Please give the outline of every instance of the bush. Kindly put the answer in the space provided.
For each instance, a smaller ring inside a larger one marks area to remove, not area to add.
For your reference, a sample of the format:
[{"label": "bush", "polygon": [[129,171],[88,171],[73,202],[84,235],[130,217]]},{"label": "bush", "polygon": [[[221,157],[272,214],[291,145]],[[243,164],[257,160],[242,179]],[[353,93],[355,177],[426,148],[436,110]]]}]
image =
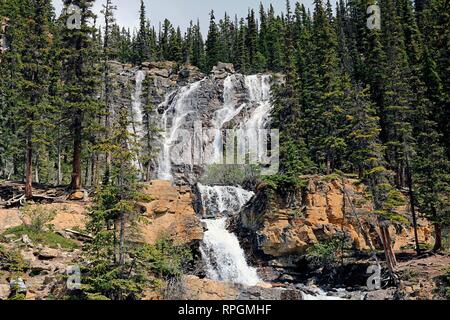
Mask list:
[{"label": "bush", "polygon": [[151,271],[158,277],[163,278],[179,277],[184,273],[193,259],[192,253],[188,247],[175,245],[168,237],[163,237],[154,245],[148,245],[144,246],[143,257]]},{"label": "bush", "polygon": [[260,174],[260,170],[257,166],[249,165],[228,165],[214,164],[208,166],[205,171],[205,172],[200,180],[201,183],[207,185],[232,185],[237,186],[252,185],[256,185],[256,181],[258,181]]},{"label": "bush", "polygon": [[347,236],[343,234],[336,234],[334,237],[328,240],[320,242],[307,249],[307,258],[312,268],[318,269],[322,267],[326,267],[330,268],[336,265],[342,256],[348,240]]},{"label": "bush", "polygon": [[20,212],[21,219],[24,225],[29,229],[34,232],[42,232],[47,225],[56,217],[56,210],[52,209],[50,210],[42,205],[37,205],[33,206],[29,205],[22,208]]},{"label": "bush", "polygon": [[8,250],[2,246],[0,244],[0,269],[2,269],[10,272],[14,274],[19,275],[24,272],[24,270],[28,267],[22,256],[19,251],[12,251]]}]

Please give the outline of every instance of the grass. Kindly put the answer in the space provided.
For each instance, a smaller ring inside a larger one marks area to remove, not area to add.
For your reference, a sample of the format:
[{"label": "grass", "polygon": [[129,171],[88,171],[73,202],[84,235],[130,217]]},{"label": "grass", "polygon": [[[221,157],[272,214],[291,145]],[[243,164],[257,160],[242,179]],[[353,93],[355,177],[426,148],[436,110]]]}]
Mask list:
[{"label": "grass", "polygon": [[57,249],[60,247],[64,249],[72,250],[78,248],[79,246],[76,242],[70,239],[67,239],[55,233],[47,231],[36,231],[24,225],[14,227],[7,230],[3,233],[4,236],[9,235],[15,235],[17,239],[22,237],[23,235],[27,235],[34,244],[41,244],[48,247]]}]

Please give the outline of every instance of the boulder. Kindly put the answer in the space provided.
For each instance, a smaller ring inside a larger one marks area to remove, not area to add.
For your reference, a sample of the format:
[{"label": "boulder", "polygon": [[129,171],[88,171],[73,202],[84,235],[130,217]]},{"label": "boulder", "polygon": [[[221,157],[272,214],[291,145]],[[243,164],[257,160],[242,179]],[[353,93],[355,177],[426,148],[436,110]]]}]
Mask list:
[{"label": "boulder", "polygon": [[236,300],[239,294],[239,290],[237,285],[230,283],[217,281],[206,279],[201,279],[195,276],[185,276],[182,280],[182,284],[181,297],[178,299],[185,300]]},{"label": "boulder", "polygon": [[40,260],[51,260],[57,258],[59,255],[59,251],[55,249],[48,248],[44,248],[34,253],[38,258]]}]

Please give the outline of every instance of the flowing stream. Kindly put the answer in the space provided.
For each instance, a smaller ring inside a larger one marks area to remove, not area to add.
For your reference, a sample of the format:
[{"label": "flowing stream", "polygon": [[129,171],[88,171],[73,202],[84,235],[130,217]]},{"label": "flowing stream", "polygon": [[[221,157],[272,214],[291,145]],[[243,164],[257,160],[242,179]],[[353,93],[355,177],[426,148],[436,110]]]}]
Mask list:
[{"label": "flowing stream", "polygon": [[[255,267],[250,266],[237,236],[228,229],[230,218],[238,214],[255,193],[236,186],[210,186],[197,184],[201,199],[203,222],[206,228],[200,250],[206,269],[206,276],[210,279],[252,286],[262,283]],[[253,75],[249,76],[229,75],[223,81],[223,105],[212,113],[209,124],[213,129],[210,134],[197,140],[202,148],[202,165],[223,164],[223,132],[229,122],[234,122],[234,128],[245,132],[245,145],[238,144],[238,148],[246,148],[244,152],[251,150],[265,150],[262,144],[268,142],[260,137],[258,130],[267,129],[270,122],[270,115],[273,107],[271,101],[271,75]],[[192,138],[185,130],[192,130],[194,122],[202,120],[200,99],[203,80],[190,84],[166,95],[166,100],[159,106],[165,109],[161,119],[162,136],[161,151],[158,159],[157,178],[174,182],[174,169],[178,164],[193,166],[192,153],[183,151],[195,144],[196,137]],[[142,82],[146,76],[139,71],[136,76],[136,89],[133,98],[132,113],[134,121],[132,129],[136,137],[140,137],[142,118],[142,109],[140,98],[142,91]],[[343,300],[329,295],[318,287],[317,290],[308,290],[309,294],[302,291],[304,300]],[[243,82],[246,92],[241,91]]]},{"label": "flowing stream", "polygon": [[[142,100],[141,98],[143,90],[143,82],[145,79],[145,72],[141,70],[136,71],[135,85],[135,89],[132,95],[132,102],[129,114],[130,114],[130,125],[128,130],[132,136],[134,141],[133,142],[134,146],[130,146],[135,148],[139,146],[142,138],[144,134],[143,131],[143,113]],[[134,159],[134,166],[140,171],[138,172],[143,172],[143,168],[141,163],[139,159]]]},{"label": "flowing stream", "polygon": [[257,285],[261,281],[257,274],[256,268],[250,267],[247,262],[244,250],[241,247],[238,239],[236,235],[227,230],[227,223],[229,218],[238,213],[254,194],[239,187],[221,186],[207,186],[199,185],[199,190],[201,194],[203,207],[205,212],[203,216],[212,217],[203,220],[207,228],[200,250],[207,269],[207,274],[208,278],[215,280],[231,282],[251,286]]}]

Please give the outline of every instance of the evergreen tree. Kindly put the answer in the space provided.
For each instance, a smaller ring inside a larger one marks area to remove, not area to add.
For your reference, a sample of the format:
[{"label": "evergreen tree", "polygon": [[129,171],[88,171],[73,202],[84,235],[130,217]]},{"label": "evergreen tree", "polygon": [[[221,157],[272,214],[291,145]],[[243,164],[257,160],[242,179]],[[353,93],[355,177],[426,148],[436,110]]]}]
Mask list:
[{"label": "evergreen tree", "polygon": [[208,71],[212,69],[219,61],[220,55],[219,32],[218,28],[215,21],[214,11],[211,11],[210,16],[210,23],[209,30],[206,43],[206,66]]},{"label": "evergreen tree", "polygon": [[[80,190],[81,186],[82,170],[81,170],[83,142],[85,136],[83,130],[87,123],[87,119],[94,119],[86,115],[95,114],[99,109],[99,102],[97,98],[98,90],[99,68],[98,70],[99,54],[95,36],[96,28],[89,23],[96,17],[92,11],[93,0],[66,0],[64,3],[66,7],[72,4],[78,6],[81,10],[81,25],[80,29],[73,29],[63,28],[62,33],[63,57],[64,61],[62,73],[65,84],[63,94],[65,97],[66,116],[72,119],[71,128],[73,139],[72,168],[72,180],[69,187],[73,190]],[[61,16],[63,23],[69,18],[67,13]]]}]

